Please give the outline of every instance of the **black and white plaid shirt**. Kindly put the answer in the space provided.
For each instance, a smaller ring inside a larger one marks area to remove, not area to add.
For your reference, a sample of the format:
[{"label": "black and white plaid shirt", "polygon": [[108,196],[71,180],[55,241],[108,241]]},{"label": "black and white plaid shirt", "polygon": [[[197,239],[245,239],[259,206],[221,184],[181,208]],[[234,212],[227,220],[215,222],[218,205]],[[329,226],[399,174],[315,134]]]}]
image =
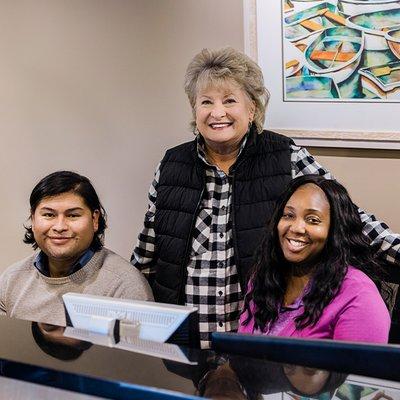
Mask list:
[{"label": "black and white plaid shirt", "polygon": [[[201,345],[204,349],[210,346],[212,332],[220,331],[227,332],[237,330],[239,315],[242,308],[243,294],[240,287],[238,274],[234,259],[234,252],[232,240],[232,228],[230,215],[231,207],[231,177],[227,175],[217,167],[207,162],[202,146],[198,144],[198,156],[205,162],[206,172],[206,188],[194,229],[190,257],[187,267],[187,280],[185,288],[186,298],[186,304],[197,307],[199,311],[199,324]],[[132,263],[146,275],[150,276],[155,273],[153,259],[155,251],[154,244],[155,239],[154,224],[154,218],[156,207],[157,187],[160,173],[159,164],[149,191],[149,207],[145,217],[144,226],[132,255]],[[379,221],[373,216],[359,209],[361,219],[364,225],[364,232],[371,240],[371,245],[379,244],[386,260],[392,263],[400,264],[400,235],[391,232],[387,225]],[[334,177],[324,168],[305,149],[291,144],[291,155],[292,177],[310,174],[316,174],[324,176],[329,179]]]}]

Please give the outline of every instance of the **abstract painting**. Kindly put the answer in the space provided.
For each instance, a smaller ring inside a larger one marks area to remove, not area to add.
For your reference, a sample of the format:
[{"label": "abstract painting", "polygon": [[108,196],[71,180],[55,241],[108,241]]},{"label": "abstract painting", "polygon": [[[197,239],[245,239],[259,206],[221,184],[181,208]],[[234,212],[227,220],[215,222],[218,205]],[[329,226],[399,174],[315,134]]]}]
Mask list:
[{"label": "abstract painting", "polygon": [[284,101],[400,102],[400,0],[329,0],[325,1],[307,0],[281,0],[283,68],[283,89]]}]

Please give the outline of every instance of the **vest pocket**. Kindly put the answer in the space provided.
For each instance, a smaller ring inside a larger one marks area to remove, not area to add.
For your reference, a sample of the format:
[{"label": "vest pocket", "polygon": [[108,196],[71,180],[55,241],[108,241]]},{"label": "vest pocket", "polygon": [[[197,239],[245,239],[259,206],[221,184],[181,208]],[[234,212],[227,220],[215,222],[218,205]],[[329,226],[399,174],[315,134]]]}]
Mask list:
[{"label": "vest pocket", "polygon": [[211,234],[212,216],[212,208],[202,208],[199,213],[196,219],[195,227],[193,233],[192,247],[191,251],[191,255],[199,255],[209,251],[209,239]]}]

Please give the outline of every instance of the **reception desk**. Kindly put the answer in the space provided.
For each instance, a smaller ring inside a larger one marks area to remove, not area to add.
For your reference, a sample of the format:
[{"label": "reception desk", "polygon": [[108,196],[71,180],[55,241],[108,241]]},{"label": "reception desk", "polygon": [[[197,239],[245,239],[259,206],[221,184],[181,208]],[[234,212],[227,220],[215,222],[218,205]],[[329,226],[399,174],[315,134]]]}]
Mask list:
[{"label": "reception desk", "polygon": [[[123,399],[195,399],[201,397],[225,399],[306,399],[310,398],[331,399],[400,399],[400,373],[388,373],[399,369],[400,348],[387,346],[364,346],[339,343],[337,348],[326,342],[275,341],[228,335],[216,335],[215,344],[218,351],[209,351],[179,347],[173,344],[164,344],[142,341],[126,332],[119,338],[93,334],[72,328],[65,328],[0,317],[0,398],[23,399],[85,399],[100,398]],[[363,373],[364,377],[353,375],[354,371]],[[393,380],[381,379],[389,377]]]}]

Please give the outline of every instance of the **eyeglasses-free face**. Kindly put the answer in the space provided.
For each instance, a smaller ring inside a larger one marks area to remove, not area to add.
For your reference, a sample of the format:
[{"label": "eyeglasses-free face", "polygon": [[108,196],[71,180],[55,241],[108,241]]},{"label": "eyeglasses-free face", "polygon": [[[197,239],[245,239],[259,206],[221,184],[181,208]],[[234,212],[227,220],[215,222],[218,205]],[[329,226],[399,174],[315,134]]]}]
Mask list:
[{"label": "eyeglasses-free face", "polygon": [[66,192],[55,196],[44,198],[38,205],[32,216],[32,228],[36,242],[41,250],[47,255],[51,273],[54,269],[67,267],[71,266],[83,253],[91,245],[94,235],[98,229],[99,210],[92,212],[79,195],[70,192]]},{"label": "eyeglasses-free face", "polygon": [[328,238],[330,223],[330,206],[325,194],[319,187],[311,183],[302,186],[297,189],[290,198],[285,206],[277,228],[281,247],[284,256],[287,261],[294,264],[303,263],[309,263],[316,259],[323,249]]},{"label": "eyeglasses-free face", "polygon": [[200,89],[196,97],[195,111],[197,128],[205,140],[206,144],[213,149],[222,147],[233,148],[238,147],[242,139],[249,129],[249,123],[254,119],[254,105],[244,91],[237,84],[230,80],[220,82],[217,86],[210,86]]}]

